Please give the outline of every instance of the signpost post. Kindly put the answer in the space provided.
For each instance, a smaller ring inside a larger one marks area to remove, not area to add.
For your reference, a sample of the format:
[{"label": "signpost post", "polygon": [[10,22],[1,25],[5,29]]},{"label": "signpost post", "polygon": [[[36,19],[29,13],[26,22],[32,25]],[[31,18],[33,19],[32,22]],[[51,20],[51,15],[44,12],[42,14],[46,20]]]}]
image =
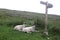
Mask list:
[{"label": "signpost post", "polygon": [[48,24],[48,8],[52,8],[53,6],[53,5],[47,2],[40,1],[40,3],[46,6],[45,13],[45,25],[44,32],[47,36],[48,34],[47,26]]}]

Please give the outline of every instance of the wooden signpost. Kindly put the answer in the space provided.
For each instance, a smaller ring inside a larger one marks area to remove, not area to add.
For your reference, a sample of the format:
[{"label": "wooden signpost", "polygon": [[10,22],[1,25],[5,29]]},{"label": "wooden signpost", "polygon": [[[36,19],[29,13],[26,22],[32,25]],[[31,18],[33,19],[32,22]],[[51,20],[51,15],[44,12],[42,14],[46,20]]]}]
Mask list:
[{"label": "wooden signpost", "polygon": [[46,6],[45,13],[45,25],[44,32],[47,36],[48,34],[48,29],[47,31],[48,21],[48,8],[52,8],[53,6],[53,5],[47,2],[40,1],[40,3]]}]

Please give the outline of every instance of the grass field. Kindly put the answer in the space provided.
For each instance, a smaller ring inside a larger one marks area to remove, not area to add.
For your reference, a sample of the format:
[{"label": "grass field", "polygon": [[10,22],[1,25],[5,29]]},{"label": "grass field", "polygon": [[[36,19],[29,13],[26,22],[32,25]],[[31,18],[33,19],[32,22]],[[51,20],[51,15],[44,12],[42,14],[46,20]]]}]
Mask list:
[{"label": "grass field", "polygon": [[35,33],[29,34],[17,31],[13,30],[13,27],[9,26],[11,27],[5,25],[4,26],[0,26],[0,40],[46,40],[46,38],[43,39],[43,36],[42,38],[40,33]]},{"label": "grass field", "polygon": [[40,32],[35,32],[30,34],[18,31],[12,29],[14,28],[12,26],[2,25],[4,26],[0,26],[0,40],[48,40],[47,38],[49,37],[50,39],[49,40],[60,40],[60,35],[54,34],[49,34],[49,36],[47,36],[44,35]]},{"label": "grass field", "polygon": [[[49,17],[48,17],[48,31],[49,31],[49,36],[47,36],[42,33],[43,32],[43,29],[41,28],[43,25],[41,26],[41,24],[39,24],[40,25],[39,27],[39,32],[33,32],[34,33],[28,34],[28,33],[24,33],[25,32],[17,31],[13,29],[15,25],[18,25],[18,24],[23,24],[23,22],[26,22],[27,26],[31,26],[34,23],[34,20],[36,20],[36,18],[35,17],[37,17],[41,19],[44,21],[44,14],[37,14],[37,13],[34,14],[34,13],[31,12],[13,11],[13,10],[11,10],[10,11],[6,9],[0,9],[0,40],[48,40],[47,38],[50,38],[49,40],[60,40],[60,16],[57,16],[57,15],[49,15]],[[39,23],[42,23],[42,21],[38,21]],[[32,20],[32,19],[34,19]],[[14,13],[15,13],[15,14]],[[20,13],[20,14],[19,13]],[[19,15],[18,15],[19,14]],[[41,27],[40,27],[41,26]]]}]

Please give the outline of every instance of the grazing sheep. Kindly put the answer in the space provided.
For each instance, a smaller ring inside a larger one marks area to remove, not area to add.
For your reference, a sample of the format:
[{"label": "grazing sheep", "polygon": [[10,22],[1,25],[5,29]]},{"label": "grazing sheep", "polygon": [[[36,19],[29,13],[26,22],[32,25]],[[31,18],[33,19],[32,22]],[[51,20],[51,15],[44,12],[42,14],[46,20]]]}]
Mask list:
[{"label": "grazing sheep", "polygon": [[30,26],[32,27],[26,27],[21,30],[24,32],[30,33],[35,31],[35,26]]},{"label": "grazing sheep", "polygon": [[21,31],[23,27],[24,28],[25,28],[25,24],[21,25],[17,25],[14,27],[14,31],[15,30]]}]

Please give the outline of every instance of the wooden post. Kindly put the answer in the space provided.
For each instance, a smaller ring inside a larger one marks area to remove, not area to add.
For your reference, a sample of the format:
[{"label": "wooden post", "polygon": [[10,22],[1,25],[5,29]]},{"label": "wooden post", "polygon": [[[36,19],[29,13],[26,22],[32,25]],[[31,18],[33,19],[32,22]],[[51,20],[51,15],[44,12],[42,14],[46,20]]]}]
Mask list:
[{"label": "wooden post", "polygon": [[46,9],[45,14],[45,25],[44,32],[47,36],[48,34],[48,29],[47,31],[48,21],[48,8],[52,8],[53,6],[53,5],[47,2],[40,1],[40,3],[46,6],[46,7],[45,11]]},{"label": "wooden post", "polygon": [[47,31],[48,21],[48,2],[46,2],[46,7],[45,11],[46,9],[45,14],[45,25],[44,32],[47,36],[48,34],[48,29]]}]

